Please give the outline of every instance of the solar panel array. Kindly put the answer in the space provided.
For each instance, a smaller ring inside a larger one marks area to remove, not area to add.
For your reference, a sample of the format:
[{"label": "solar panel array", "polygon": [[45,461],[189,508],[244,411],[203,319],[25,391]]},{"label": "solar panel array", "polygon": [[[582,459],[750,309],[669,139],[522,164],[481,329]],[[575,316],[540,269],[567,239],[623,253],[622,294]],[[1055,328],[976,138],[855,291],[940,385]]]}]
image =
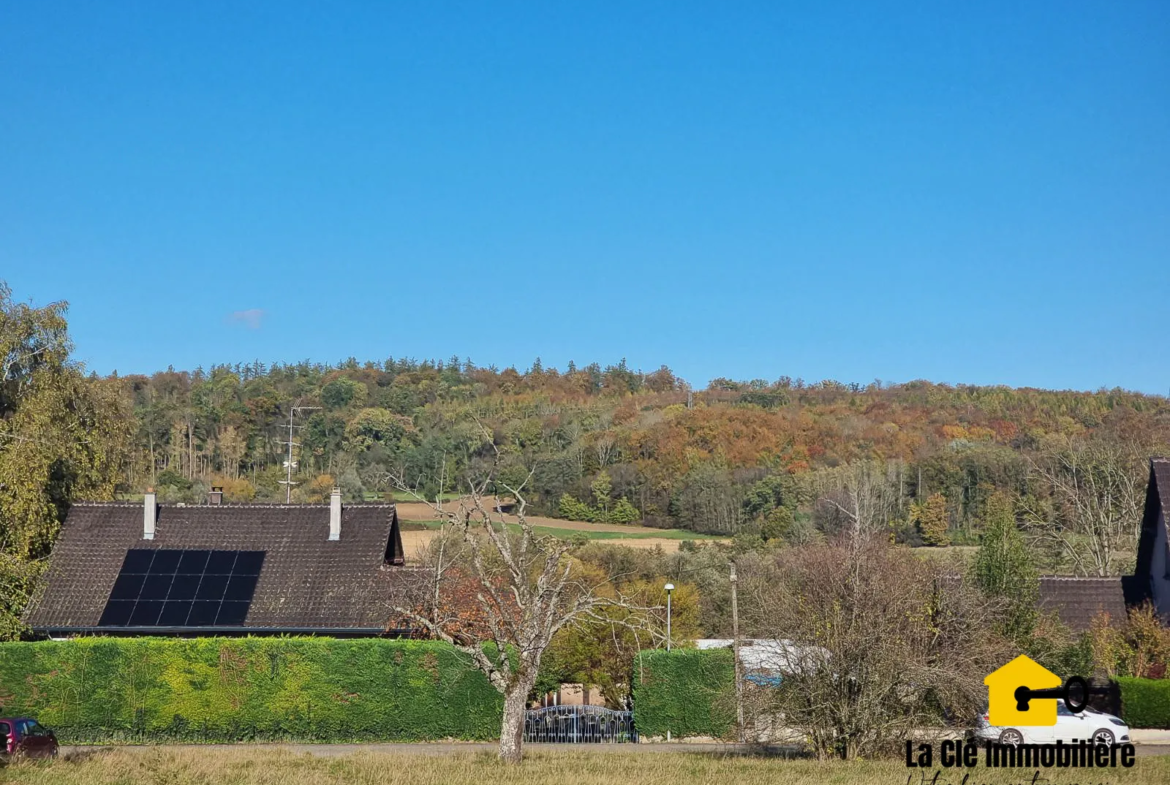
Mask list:
[{"label": "solar panel array", "polygon": [[265,551],[189,550],[165,549],[129,549],[99,622],[101,627],[180,627],[241,626],[246,619],[265,557]]}]

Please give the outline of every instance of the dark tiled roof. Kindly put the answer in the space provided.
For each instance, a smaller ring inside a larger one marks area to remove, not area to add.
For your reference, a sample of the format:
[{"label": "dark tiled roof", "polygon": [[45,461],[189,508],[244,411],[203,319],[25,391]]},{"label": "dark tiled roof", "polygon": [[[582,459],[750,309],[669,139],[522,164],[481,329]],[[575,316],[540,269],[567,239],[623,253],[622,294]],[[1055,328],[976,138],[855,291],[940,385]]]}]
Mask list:
[{"label": "dark tiled roof", "polygon": [[[1159,483],[1162,488],[1170,489],[1170,459],[1166,458],[1155,457],[1151,459],[1151,468]],[[1167,500],[1162,499],[1163,510],[1165,510]]]},{"label": "dark tiled roof", "polygon": [[1061,621],[1071,629],[1078,632],[1087,630],[1093,618],[1101,613],[1106,613],[1116,622],[1126,619],[1127,607],[1122,577],[1097,578],[1052,576],[1041,576],[1038,607],[1041,611],[1055,612]]},{"label": "dark tiled roof", "polygon": [[329,505],[159,505],[154,540],[143,540],[143,503],[81,503],[71,508],[53,551],[46,574],[25,618],[34,630],[51,634],[86,630],[96,627],[128,549],[206,549],[266,551],[266,556],[245,625],[235,632],[312,631],[374,635],[388,627],[399,627],[390,610],[420,582],[419,570],[387,563],[401,560],[402,546],[393,504],[352,504],[343,506],[340,540],[329,541]]},{"label": "dark tiled roof", "polygon": [[[1170,525],[1170,459],[1162,458],[1152,458],[1150,462],[1150,473],[1145,505],[1139,538],[1136,575],[1147,581],[1164,579],[1165,575],[1152,575],[1152,566],[1154,562],[1154,550],[1157,544],[1157,527]],[[1163,541],[1170,543],[1170,537]],[[1170,559],[1165,563],[1170,567]]]}]

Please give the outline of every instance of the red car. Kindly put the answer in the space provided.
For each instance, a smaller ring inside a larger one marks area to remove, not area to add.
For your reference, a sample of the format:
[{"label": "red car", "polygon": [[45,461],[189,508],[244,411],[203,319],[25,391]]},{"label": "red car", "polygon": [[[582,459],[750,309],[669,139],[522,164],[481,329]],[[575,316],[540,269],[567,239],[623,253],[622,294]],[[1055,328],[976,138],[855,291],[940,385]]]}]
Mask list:
[{"label": "red car", "polygon": [[25,717],[9,718],[0,717],[0,757],[18,755],[24,757],[56,757],[59,749],[58,741],[53,733],[40,725],[33,719]]}]

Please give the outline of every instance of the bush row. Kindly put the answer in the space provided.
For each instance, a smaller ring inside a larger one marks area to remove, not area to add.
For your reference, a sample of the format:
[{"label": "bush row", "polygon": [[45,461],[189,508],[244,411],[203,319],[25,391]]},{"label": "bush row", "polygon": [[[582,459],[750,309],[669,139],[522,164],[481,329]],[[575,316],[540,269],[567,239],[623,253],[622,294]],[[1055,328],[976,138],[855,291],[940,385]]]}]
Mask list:
[{"label": "bush row", "polygon": [[1123,677],[1117,679],[1121,690],[1121,716],[1132,728],[1153,728],[1170,729],[1170,679],[1144,679]]},{"label": "bush row", "polygon": [[[734,723],[734,666],[731,652],[726,649],[714,650],[683,650],[645,652],[636,660],[634,678],[634,699],[635,725],[643,737],[664,736],[669,729],[674,736],[700,736],[723,737],[729,733]],[[1122,718],[1133,728],[1170,728],[1170,679],[1119,678]]]},{"label": "bush row", "polygon": [[735,723],[734,682],[734,659],[730,649],[703,650],[678,649],[668,652],[661,650],[644,652],[636,659],[633,677],[634,724],[642,737],[665,736],[668,730],[675,737],[697,736],[724,737],[730,733]]},{"label": "bush row", "polygon": [[[293,740],[333,742],[378,740],[487,739],[497,738],[503,701],[487,681],[456,649],[438,642],[301,638],[93,638],[64,641],[0,644],[0,716],[32,715],[57,731],[62,742],[223,742],[257,740]],[[727,736],[734,725],[734,665],[730,650],[646,651],[636,659],[633,677],[635,726],[643,737]],[[1122,717],[1134,728],[1170,728],[1170,680],[1120,678]]]},{"label": "bush row", "polygon": [[0,716],[29,714],[55,729],[63,742],[300,740],[326,742],[372,740],[497,739],[503,704],[500,695],[460,652],[443,643],[417,641],[298,638],[203,638],[199,639],[91,638],[66,641],[0,644]]}]

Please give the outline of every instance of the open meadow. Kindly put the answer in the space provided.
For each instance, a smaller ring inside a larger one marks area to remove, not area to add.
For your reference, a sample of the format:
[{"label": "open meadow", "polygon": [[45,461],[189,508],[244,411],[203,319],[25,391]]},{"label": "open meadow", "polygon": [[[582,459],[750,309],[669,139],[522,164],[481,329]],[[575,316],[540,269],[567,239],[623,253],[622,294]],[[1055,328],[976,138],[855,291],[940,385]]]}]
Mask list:
[{"label": "open meadow", "polygon": [[[595,523],[582,521],[573,521],[541,516],[527,515],[527,521],[534,526],[535,534],[564,538],[581,537],[590,540],[599,540],[611,544],[637,548],[659,548],[668,553],[676,551],[684,540],[716,540],[721,538],[680,529],[658,529],[632,524]],[[435,511],[426,504],[415,501],[398,501],[396,505],[403,524],[402,535],[404,550],[408,559],[416,559],[437,534],[442,522],[436,520]],[[513,515],[502,515],[503,519],[513,526],[518,526],[518,519]]]},{"label": "open meadow", "polygon": [[[448,754],[360,752],[338,757],[321,757],[305,752],[244,747],[235,749],[164,748],[93,751],[45,763],[23,762],[0,769],[0,782],[16,785],[337,785],[482,785],[489,782],[529,785],[564,782],[585,785],[685,785],[692,783],[763,785],[847,784],[852,785],[898,785],[924,782],[918,770],[908,770],[902,761],[825,762],[696,752],[678,753],[624,753],[612,748],[585,752],[544,752],[532,749],[520,768],[499,763],[492,752],[457,752]],[[1039,781],[1047,784],[1104,783],[1123,785],[1151,785],[1170,782],[1170,757],[1139,757],[1133,769],[1101,770],[1044,770]],[[1034,771],[1021,769],[974,769],[966,785],[1032,783]],[[938,785],[962,783],[962,770],[927,770],[925,783],[939,771]]]}]

